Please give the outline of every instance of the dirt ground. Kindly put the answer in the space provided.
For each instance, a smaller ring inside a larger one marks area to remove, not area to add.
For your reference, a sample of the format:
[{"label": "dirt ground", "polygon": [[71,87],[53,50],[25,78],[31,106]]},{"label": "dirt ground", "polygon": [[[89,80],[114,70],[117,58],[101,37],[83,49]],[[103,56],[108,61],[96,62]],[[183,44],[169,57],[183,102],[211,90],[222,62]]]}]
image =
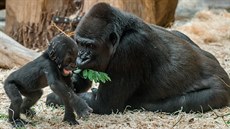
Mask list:
[{"label": "dirt ground", "polygon": [[[161,128],[166,129],[170,128],[181,129],[188,129],[192,128],[197,129],[211,129],[209,128],[221,129],[230,128],[230,107],[226,107],[221,109],[216,109],[206,113],[193,113],[187,114],[183,112],[178,111],[178,114],[171,114],[143,111],[127,111],[123,114],[119,113],[115,113],[111,115],[101,115],[91,114],[88,119],[78,119],[80,125],[70,126],[66,123],[61,122],[63,118],[64,111],[63,108],[56,109],[51,107],[45,107],[45,98],[50,91],[49,87],[44,89],[44,94],[37,104],[33,107],[38,114],[32,119],[27,119],[29,121],[33,122],[33,124],[26,125],[26,128],[32,128],[30,129],[41,128],[47,129],[52,128],[68,128],[91,129],[103,128],[110,129],[110,128],[115,129],[119,128],[130,129],[128,128],[137,129],[144,129]],[[176,22],[174,26],[170,29],[176,29],[182,31],[190,37],[202,48],[210,52],[216,56],[220,63],[224,68],[230,76],[230,14],[222,10],[218,10],[212,11],[205,10],[198,13],[190,20],[182,24],[180,22]],[[7,113],[7,109],[10,103],[4,92],[3,87],[3,82],[6,77],[13,71],[17,69],[18,68],[7,70],[0,69],[0,128],[5,129],[12,128],[10,124],[7,121],[6,117]],[[21,116],[26,119],[23,115]]]}]

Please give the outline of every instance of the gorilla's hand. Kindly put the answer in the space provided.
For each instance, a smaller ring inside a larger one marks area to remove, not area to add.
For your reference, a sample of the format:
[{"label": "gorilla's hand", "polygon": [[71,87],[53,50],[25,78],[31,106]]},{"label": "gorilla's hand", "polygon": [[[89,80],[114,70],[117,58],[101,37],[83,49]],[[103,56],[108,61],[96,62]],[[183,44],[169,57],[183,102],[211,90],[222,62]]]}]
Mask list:
[{"label": "gorilla's hand", "polygon": [[80,97],[85,100],[86,100],[87,104],[91,107],[92,107],[92,102],[96,100],[97,88],[92,88],[91,91],[93,92],[90,92],[80,93],[79,96]]}]

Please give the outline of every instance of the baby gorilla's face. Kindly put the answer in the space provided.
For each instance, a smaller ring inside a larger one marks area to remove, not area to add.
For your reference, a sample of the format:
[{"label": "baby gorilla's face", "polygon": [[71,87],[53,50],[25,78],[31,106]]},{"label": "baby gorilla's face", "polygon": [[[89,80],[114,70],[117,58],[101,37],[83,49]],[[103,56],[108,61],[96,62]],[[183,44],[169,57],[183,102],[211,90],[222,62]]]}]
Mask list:
[{"label": "baby gorilla's face", "polygon": [[48,52],[51,60],[55,61],[58,66],[59,70],[61,71],[62,75],[67,76],[71,74],[72,74],[72,72],[76,67],[76,61],[78,50],[77,45],[75,41],[69,37],[66,36],[62,34],[60,35],[58,35],[53,38],[48,49]]},{"label": "baby gorilla's face", "polygon": [[76,67],[77,50],[76,48],[69,48],[67,51],[63,60],[63,64],[61,65],[63,65],[62,72],[64,76],[67,76],[72,74],[72,72]]}]

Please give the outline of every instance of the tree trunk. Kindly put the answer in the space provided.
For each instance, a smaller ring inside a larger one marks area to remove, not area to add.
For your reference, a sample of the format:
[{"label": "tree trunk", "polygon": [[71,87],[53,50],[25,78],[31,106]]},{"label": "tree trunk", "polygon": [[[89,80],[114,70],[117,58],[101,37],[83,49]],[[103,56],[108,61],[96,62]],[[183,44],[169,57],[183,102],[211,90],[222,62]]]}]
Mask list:
[{"label": "tree trunk", "polygon": [[[68,17],[73,14],[76,13],[77,9],[75,4],[73,4],[73,0],[6,0],[6,24],[5,31],[9,36],[14,38],[17,41],[26,47],[34,49],[38,49],[42,50],[46,48],[49,40],[55,35],[60,32],[55,28],[51,27],[51,23],[53,16]],[[178,0],[84,0],[83,12],[87,12],[92,5],[98,2],[106,2],[125,11],[127,11],[135,14],[143,19],[147,22],[155,24],[166,27],[170,25],[174,20],[174,14],[177,3]],[[66,31],[70,31],[70,24],[61,24],[57,26],[59,26],[62,30]],[[82,1],[80,0],[74,0],[77,1]]]},{"label": "tree trunk", "polygon": [[5,4],[6,0],[1,0],[0,3],[0,9],[5,9]]},{"label": "tree trunk", "polygon": [[89,9],[91,7],[98,2],[106,2],[111,4],[111,5],[116,7],[122,10],[135,14],[141,18],[145,21],[149,23],[156,24],[161,26],[166,27],[170,26],[174,19],[175,10],[177,6],[178,0],[85,0],[84,3],[84,12],[87,12]]},{"label": "tree trunk", "polygon": [[25,64],[39,56],[40,54],[34,51],[27,48],[26,48],[11,38],[2,32],[0,30],[0,58],[1,56],[0,63],[0,68],[12,68],[16,66],[20,66]]},{"label": "tree trunk", "polygon": [[[30,48],[35,49],[37,48],[42,49],[46,48],[49,40],[55,35],[60,32],[56,29],[52,27],[51,28],[51,23],[53,16],[59,16],[63,17],[68,16],[76,12],[76,8],[74,4],[73,5],[73,0],[7,0],[6,3],[6,24],[5,31],[9,36],[14,38],[17,41],[26,47]],[[64,28],[68,28],[68,24],[62,25]]]}]

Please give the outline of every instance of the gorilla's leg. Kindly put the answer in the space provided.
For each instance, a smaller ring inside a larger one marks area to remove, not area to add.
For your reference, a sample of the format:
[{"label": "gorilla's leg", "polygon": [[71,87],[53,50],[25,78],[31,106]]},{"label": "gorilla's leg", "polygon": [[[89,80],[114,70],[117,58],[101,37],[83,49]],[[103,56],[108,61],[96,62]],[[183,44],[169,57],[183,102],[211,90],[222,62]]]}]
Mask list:
[{"label": "gorilla's leg", "polygon": [[[196,113],[197,111],[204,112],[210,110],[210,108],[219,108],[225,106],[227,106],[229,95],[228,90],[221,86],[226,85],[219,78],[215,77],[210,77],[212,78],[204,79],[197,82],[199,83],[194,83],[193,89],[189,89],[191,90],[180,95],[164,99],[154,103],[145,103],[141,104],[143,108],[148,109],[146,110],[156,111],[156,110],[168,112],[174,112],[182,108],[185,112],[195,111]],[[198,88],[202,86],[197,85],[202,85],[203,88]]]},{"label": "gorilla's leg", "polygon": [[69,101],[63,101],[63,103],[65,107],[65,112],[63,121],[66,121],[67,122],[71,125],[79,124],[78,121],[75,120],[75,116],[73,112],[74,112],[74,110],[72,106],[71,108]]},{"label": "gorilla's leg", "polygon": [[[52,92],[53,93],[51,93],[47,96],[46,103],[47,106],[56,106],[54,107],[59,106],[64,105],[64,104],[61,98],[56,94]],[[93,96],[97,96],[96,95],[98,89],[97,88],[93,88],[91,89],[92,93],[83,93],[77,95],[80,95],[82,97],[82,96],[86,96],[82,98],[87,98],[88,97],[92,94]]]},{"label": "gorilla's leg", "polygon": [[27,117],[32,117],[36,114],[35,111],[31,110],[30,108],[39,100],[43,93],[43,91],[41,90],[37,90],[39,91],[27,93],[23,93],[23,94],[25,97],[21,106],[21,113],[25,114]]},{"label": "gorilla's leg", "polygon": [[5,91],[11,101],[11,102],[10,106],[8,110],[9,114],[9,122],[13,124],[16,127],[23,127],[26,123],[27,125],[27,122],[20,118],[20,107],[22,103],[23,102],[22,97],[17,87],[14,83],[10,83],[6,82],[4,86]]}]

